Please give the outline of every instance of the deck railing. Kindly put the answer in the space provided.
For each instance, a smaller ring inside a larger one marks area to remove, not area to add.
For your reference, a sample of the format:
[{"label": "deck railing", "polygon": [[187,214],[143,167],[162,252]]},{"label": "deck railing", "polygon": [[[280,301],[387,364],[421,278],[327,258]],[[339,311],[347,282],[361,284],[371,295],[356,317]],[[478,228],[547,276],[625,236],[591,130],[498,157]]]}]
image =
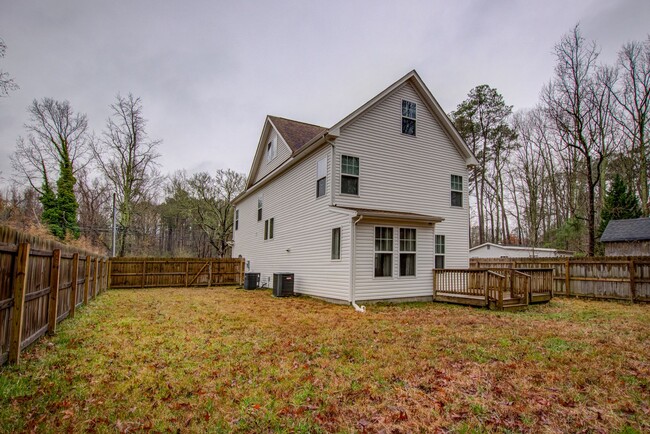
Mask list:
[{"label": "deck railing", "polygon": [[507,270],[509,273],[509,279],[511,296],[514,298],[515,297],[522,299],[525,304],[529,304],[530,300],[530,297],[532,277],[530,274],[522,272],[518,270]]},{"label": "deck railing", "polygon": [[448,294],[484,297],[486,306],[491,301],[495,301],[501,307],[503,304],[504,292],[506,289],[506,275],[487,269],[433,269],[433,292],[435,297],[438,292]]}]

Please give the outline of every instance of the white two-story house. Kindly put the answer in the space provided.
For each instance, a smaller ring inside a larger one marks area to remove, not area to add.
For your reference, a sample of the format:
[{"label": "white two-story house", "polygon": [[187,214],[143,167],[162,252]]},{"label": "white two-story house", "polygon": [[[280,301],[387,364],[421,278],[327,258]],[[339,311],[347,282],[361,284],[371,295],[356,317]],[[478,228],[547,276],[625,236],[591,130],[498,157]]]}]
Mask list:
[{"label": "white two-story house", "polygon": [[469,216],[467,183],[468,167],[476,164],[476,160],[438,103],[416,72],[412,71],[331,127],[327,128],[272,116],[266,118],[245,191],[236,200],[233,256],[245,257],[248,271],[261,273],[261,283],[271,287],[273,273],[294,273],[294,292],[338,302],[352,303],[375,300],[432,300],[432,268],[467,268],[469,263]]}]

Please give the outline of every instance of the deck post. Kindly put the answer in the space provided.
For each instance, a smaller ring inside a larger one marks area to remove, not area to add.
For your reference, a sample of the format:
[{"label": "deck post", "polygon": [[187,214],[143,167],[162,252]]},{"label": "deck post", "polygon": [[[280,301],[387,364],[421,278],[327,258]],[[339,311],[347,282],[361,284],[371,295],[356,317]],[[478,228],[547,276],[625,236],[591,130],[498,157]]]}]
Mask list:
[{"label": "deck post", "polygon": [[489,286],[488,284],[489,274],[488,270],[484,270],[483,273],[483,286],[485,298],[485,305],[489,307]]},{"label": "deck post", "polygon": [[88,305],[89,295],[90,276],[91,270],[91,263],[92,259],[90,255],[87,254],[85,260],[85,266],[84,289],[84,305]]},{"label": "deck post", "polygon": [[437,274],[435,269],[433,269],[433,294],[434,300],[435,300],[437,289]]}]

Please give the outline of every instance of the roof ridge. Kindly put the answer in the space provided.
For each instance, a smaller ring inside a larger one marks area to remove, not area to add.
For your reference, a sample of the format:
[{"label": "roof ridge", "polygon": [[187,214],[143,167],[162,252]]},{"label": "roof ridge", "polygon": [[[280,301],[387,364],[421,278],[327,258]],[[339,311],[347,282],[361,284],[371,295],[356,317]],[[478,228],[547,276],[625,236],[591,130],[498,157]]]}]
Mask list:
[{"label": "roof ridge", "polygon": [[315,127],[327,129],[327,128],[320,125],[307,122],[299,121],[294,119],[290,119],[285,117],[273,115],[266,115],[270,118],[275,119],[279,119],[292,122]]}]

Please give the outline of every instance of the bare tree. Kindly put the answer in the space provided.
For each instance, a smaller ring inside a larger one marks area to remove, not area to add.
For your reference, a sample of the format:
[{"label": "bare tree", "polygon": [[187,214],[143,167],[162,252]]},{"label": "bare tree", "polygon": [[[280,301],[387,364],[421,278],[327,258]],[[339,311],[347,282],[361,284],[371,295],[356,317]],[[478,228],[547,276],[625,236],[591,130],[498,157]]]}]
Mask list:
[{"label": "bare tree", "polygon": [[599,184],[601,169],[606,154],[599,142],[598,107],[598,95],[595,88],[595,79],[596,61],[599,53],[595,43],[588,43],[581,34],[579,26],[575,26],[571,32],[565,35],[555,47],[556,66],[554,79],[543,91],[542,98],[549,117],[553,122],[566,148],[575,150],[580,156],[587,186],[587,208],[588,240],[587,254],[592,257],[595,251],[596,207],[596,188]]},{"label": "bare tree", "polygon": [[232,202],[237,195],[245,188],[245,176],[230,169],[226,170],[219,169],[214,178],[205,172],[196,174],[188,180],[188,185],[196,213],[197,222],[208,237],[209,242],[215,249],[218,257],[226,257],[230,249],[229,242],[232,238],[234,206]]},{"label": "bare tree", "polygon": [[642,42],[637,41],[626,43],[619,53],[617,67],[605,70],[613,79],[606,82],[608,89],[620,109],[617,113],[616,119],[621,126],[635,156],[634,160],[638,165],[638,181],[637,188],[641,201],[643,216],[650,216],[650,205],[648,175],[650,168],[648,162],[650,152],[648,126],[650,119],[650,35]]},{"label": "bare tree", "polygon": [[58,177],[63,166],[71,166],[73,175],[88,164],[90,151],[93,139],[88,130],[87,115],[80,113],[75,113],[68,101],[57,101],[51,98],[45,98],[40,101],[35,99],[28,108],[29,118],[29,123],[25,125],[27,137],[19,137],[17,143],[16,150],[11,158],[13,167],[22,183],[26,181],[41,195],[45,186],[54,189],[52,182]]},{"label": "bare tree", "polygon": [[124,256],[129,250],[129,243],[136,206],[142,201],[150,199],[152,191],[157,188],[161,179],[157,169],[158,165],[156,161],[159,156],[156,149],[161,141],[149,139],[146,132],[146,121],[143,116],[143,109],[141,99],[129,94],[126,98],[117,94],[115,103],[110,106],[112,113],[107,122],[106,130],[103,135],[103,139],[92,148],[97,163],[104,176],[109,180],[116,192],[117,200],[119,233],[118,246],[118,256]]},{"label": "bare tree", "polygon": [[[17,90],[19,87],[9,75],[8,73],[0,69],[0,97],[4,97],[8,96],[9,92],[12,91]],[[0,37],[0,59],[5,57],[7,47],[4,41]]]}]

